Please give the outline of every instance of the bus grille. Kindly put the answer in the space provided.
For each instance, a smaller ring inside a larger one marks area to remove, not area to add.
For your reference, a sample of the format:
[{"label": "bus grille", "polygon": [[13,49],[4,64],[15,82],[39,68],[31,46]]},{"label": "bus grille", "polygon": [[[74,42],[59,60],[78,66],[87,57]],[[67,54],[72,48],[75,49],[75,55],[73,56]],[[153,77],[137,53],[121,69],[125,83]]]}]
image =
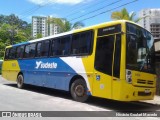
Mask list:
[{"label": "bus grille", "polygon": [[138,96],[150,96],[151,94],[151,92],[147,93],[143,92],[138,92]]},{"label": "bus grille", "polygon": [[138,78],[137,83],[140,84],[153,85],[154,83],[154,82],[150,80],[145,80],[139,79]]}]

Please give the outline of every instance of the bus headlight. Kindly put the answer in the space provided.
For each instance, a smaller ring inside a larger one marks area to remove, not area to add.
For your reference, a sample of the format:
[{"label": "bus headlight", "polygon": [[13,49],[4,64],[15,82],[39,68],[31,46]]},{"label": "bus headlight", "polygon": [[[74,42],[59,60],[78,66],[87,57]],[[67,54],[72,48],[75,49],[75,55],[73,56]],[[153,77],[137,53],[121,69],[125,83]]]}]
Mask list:
[{"label": "bus headlight", "polygon": [[132,74],[131,70],[126,70],[126,80],[128,83],[132,83]]}]

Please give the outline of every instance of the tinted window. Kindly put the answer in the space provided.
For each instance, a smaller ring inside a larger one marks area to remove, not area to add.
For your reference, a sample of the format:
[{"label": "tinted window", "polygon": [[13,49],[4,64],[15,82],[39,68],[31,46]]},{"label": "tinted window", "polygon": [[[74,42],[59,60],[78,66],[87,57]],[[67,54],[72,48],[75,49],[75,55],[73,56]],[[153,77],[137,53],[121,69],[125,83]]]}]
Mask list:
[{"label": "tinted window", "polygon": [[154,51],[153,46],[154,40],[151,34],[146,30],[138,26],[133,24],[127,23],[127,31],[126,38],[127,36],[126,46],[126,50],[127,60],[126,58],[127,65],[127,69],[135,70],[139,70],[141,71],[154,73],[155,72],[154,69]]},{"label": "tinted window", "polygon": [[5,54],[5,59],[8,59],[9,57],[9,49],[6,49]]},{"label": "tinted window", "polygon": [[36,44],[34,43],[35,44],[26,45],[25,49],[25,53],[24,58],[33,58],[35,55],[35,48]]},{"label": "tinted window", "polygon": [[69,52],[70,48],[70,37],[65,37],[61,39],[61,48],[60,46],[61,50],[61,54],[64,55],[68,55],[70,51]]},{"label": "tinted window", "polygon": [[114,60],[113,74],[114,77],[120,78],[120,67],[121,53],[121,34],[120,34],[116,35],[115,51]]},{"label": "tinted window", "polygon": [[68,36],[69,37],[58,38],[53,40],[52,43],[52,54],[53,56],[62,55],[68,55],[69,54],[70,46],[70,37]]},{"label": "tinted window", "polygon": [[16,48],[11,48],[9,52],[9,54],[8,59],[15,59]]},{"label": "tinted window", "polygon": [[96,51],[95,60],[95,69],[97,69],[97,70],[107,74],[112,75],[112,66],[113,56],[114,40],[114,35],[110,36],[107,36],[98,38],[97,41]]},{"label": "tinted window", "polygon": [[19,46],[18,48],[17,46],[16,54],[16,58],[23,58],[24,46]]},{"label": "tinted window", "polygon": [[46,40],[48,41],[43,41],[43,44],[41,44],[41,56],[45,57],[48,56],[49,50],[49,45],[50,41]]},{"label": "tinted window", "polygon": [[60,40],[58,37],[56,40],[55,38],[52,42],[52,54],[53,56],[60,55],[60,43],[61,45]]},{"label": "tinted window", "polygon": [[91,32],[86,32],[84,33],[76,34],[72,36],[72,43],[71,54],[73,55],[88,54],[90,53],[91,49],[92,36]]},{"label": "tinted window", "polygon": [[25,49],[24,58],[29,58],[29,45],[26,45]]},{"label": "tinted window", "polygon": [[41,47],[42,43],[37,43],[36,53],[36,57],[40,57],[41,55]]}]

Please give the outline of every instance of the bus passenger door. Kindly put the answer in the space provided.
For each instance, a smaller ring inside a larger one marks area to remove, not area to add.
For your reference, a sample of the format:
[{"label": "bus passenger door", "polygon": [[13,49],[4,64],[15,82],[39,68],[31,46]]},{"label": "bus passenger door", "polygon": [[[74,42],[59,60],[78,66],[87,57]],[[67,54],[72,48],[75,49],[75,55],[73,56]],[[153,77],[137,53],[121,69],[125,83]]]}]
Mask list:
[{"label": "bus passenger door", "polygon": [[113,63],[114,45],[115,35],[110,35],[106,36],[107,35],[103,36],[97,37],[96,48],[95,57],[95,61],[94,65],[95,69],[94,74],[95,72],[93,87],[93,96],[101,97],[106,98],[111,98],[112,89],[112,73]]}]

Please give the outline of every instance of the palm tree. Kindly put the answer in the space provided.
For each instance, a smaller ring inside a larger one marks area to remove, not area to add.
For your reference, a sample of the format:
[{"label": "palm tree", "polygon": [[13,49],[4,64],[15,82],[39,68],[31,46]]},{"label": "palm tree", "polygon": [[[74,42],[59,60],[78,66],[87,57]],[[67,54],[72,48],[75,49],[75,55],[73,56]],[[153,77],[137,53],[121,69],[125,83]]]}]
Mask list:
[{"label": "palm tree", "polygon": [[79,29],[85,26],[84,23],[77,21],[79,22],[75,22],[72,26],[71,29]]},{"label": "palm tree", "polygon": [[55,24],[59,26],[59,28],[60,32],[59,30],[60,33],[69,31],[73,29],[77,29],[81,28],[85,26],[84,23],[80,22],[77,22],[73,24],[71,23],[66,19],[62,18],[49,18],[48,21],[48,23],[52,23]]},{"label": "palm tree", "polygon": [[133,12],[129,13],[126,8],[124,8],[120,11],[118,11],[112,12],[111,17],[113,20],[123,20],[121,19],[125,20],[129,20],[137,23],[138,22],[143,18],[135,18],[136,14],[137,13]]}]

